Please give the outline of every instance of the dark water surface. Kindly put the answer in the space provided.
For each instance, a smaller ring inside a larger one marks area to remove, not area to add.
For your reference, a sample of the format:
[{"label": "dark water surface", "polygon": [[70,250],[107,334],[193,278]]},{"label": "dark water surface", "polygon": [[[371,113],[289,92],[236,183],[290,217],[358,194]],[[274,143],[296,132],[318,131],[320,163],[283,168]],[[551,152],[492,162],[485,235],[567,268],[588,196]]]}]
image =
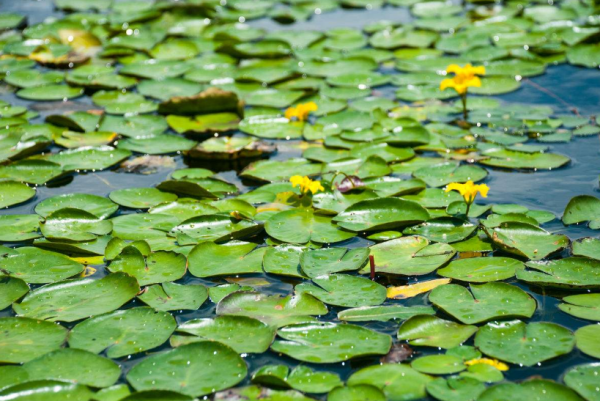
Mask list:
[{"label": "dark water surface", "polygon": [[[599,196],[600,157],[598,136],[586,137],[574,137],[570,143],[550,144],[550,151],[571,157],[569,165],[553,171],[527,172],[513,172],[488,168],[489,175],[484,182],[491,188],[488,198],[481,203],[518,203],[533,209],[549,210],[560,217],[568,201],[574,196],[583,194]],[[557,114],[569,114],[574,107],[582,116],[600,114],[600,70],[586,69],[567,65],[551,66],[544,75],[525,81],[518,91],[497,98],[505,102],[553,106]],[[155,174],[143,175],[120,173],[113,170],[75,175],[68,185],[53,187],[39,187],[35,198],[21,205],[2,212],[11,214],[34,213],[34,206],[45,198],[65,193],[88,193],[107,197],[111,191],[122,188],[154,186],[167,178],[173,169],[167,169]],[[406,8],[384,8],[376,10],[339,10],[314,16],[311,20],[290,25],[281,25],[269,19],[250,21],[252,25],[272,30],[281,29],[305,29],[324,30],[337,27],[361,28],[367,24],[384,19],[395,21],[408,21],[410,17]],[[578,364],[598,361],[575,350],[568,354],[531,368],[513,368],[504,374],[508,380],[517,380],[536,375],[558,380],[567,368]],[[538,300],[538,308],[531,321],[548,321],[558,323],[574,330],[590,323],[561,312],[557,307],[559,293],[544,295],[540,290],[515,281],[509,282],[526,290]],[[30,24],[40,22],[50,16],[60,17],[61,13],[55,11],[50,0],[37,1],[27,0],[0,0],[0,12],[17,12],[28,16]],[[46,115],[62,113],[64,109],[92,104],[88,97],[66,103],[35,102],[36,108],[43,107],[38,118],[32,123],[41,123]],[[250,373],[265,364],[280,363],[295,367],[299,362],[269,351],[263,354],[247,356]],[[339,364],[310,366],[318,370],[336,371],[345,380],[353,370],[375,363],[375,359],[363,359]],[[550,231],[563,233],[574,239],[599,234],[582,225],[566,227],[558,219],[543,226]],[[202,166],[219,172],[223,178],[236,184],[243,193],[249,189],[237,177],[235,169],[244,166],[218,165],[210,162]],[[295,281],[286,282],[277,277],[264,275],[271,285],[260,288],[263,293],[291,294]],[[214,317],[215,304],[207,301],[198,311],[175,313],[178,323],[194,318]],[[399,323],[392,322],[369,322],[362,325],[395,336]],[[301,153],[292,141],[281,145],[275,159],[286,159]],[[12,93],[2,93],[0,98],[14,104],[30,107],[35,103],[16,98]],[[201,280],[188,274],[181,282],[212,285],[222,282]],[[123,365],[124,373],[143,356],[116,360]],[[407,305],[427,304],[426,296],[419,296],[400,303]],[[330,306],[330,313],[321,320],[335,321],[338,309]],[[176,156],[177,168],[187,167],[181,156]],[[0,316],[12,314],[11,310],[4,310]],[[135,301],[126,306],[136,306]],[[436,353],[436,349],[424,353]]]}]

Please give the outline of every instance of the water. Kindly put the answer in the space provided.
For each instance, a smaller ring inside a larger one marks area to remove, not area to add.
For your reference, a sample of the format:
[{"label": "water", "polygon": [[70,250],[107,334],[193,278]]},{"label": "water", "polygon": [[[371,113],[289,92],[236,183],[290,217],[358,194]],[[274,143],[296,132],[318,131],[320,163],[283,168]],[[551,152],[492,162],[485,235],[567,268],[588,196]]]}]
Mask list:
[{"label": "water", "polygon": [[[598,196],[600,167],[598,136],[588,137],[574,137],[570,143],[550,144],[550,151],[568,156],[572,160],[570,164],[554,171],[516,172],[487,168],[489,175],[485,183],[491,187],[489,197],[481,203],[519,203],[529,208],[552,211],[559,218],[569,200],[574,196],[583,194]],[[557,114],[568,114],[575,110],[586,117],[600,112],[600,71],[565,65],[548,67],[547,74],[524,81],[520,90],[497,98],[505,102],[553,106]],[[167,178],[173,169],[167,169],[151,175],[124,174],[113,170],[74,175],[72,181],[60,186],[38,188],[36,197],[25,204],[3,211],[10,214],[34,213],[35,205],[46,198],[64,193],[85,193],[107,196],[113,190],[124,188],[153,186]],[[406,22],[411,18],[406,9],[385,7],[377,10],[339,10],[314,16],[311,20],[290,25],[281,25],[269,19],[251,20],[250,24],[270,30],[283,29],[303,29],[323,30],[339,27],[360,28],[364,25],[384,19]],[[557,323],[574,330],[591,322],[575,318],[558,310],[559,297],[563,295],[559,290],[549,295],[538,289],[513,280],[510,283],[527,290],[538,302],[538,309],[530,321],[548,321]],[[530,368],[513,368],[504,374],[508,380],[520,380],[536,374],[557,381],[567,368],[578,364],[597,362],[575,349],[569,354]],[[40,22],[49,16],[60,17],[61,13],[54,10],[51,1],[11,0],[0,0],[0,12],[17,12],[28,16],[30,24]],[[88,97],[69,102],[36,102],[36,108],[43,107],[34,123],[42,122],[45,116],[75,109],[87,109],[91,103]],[[220,176],[237,185],[242,193],[252,188],[237,178],[236,174],[245,164],[208,162],[201,166],[219,172]],[[317,370],[336,371],[344,380],[355,370],[378,362],[376,358],[366,358],[338,364],[310,365]],[[281,357],[270,351],[263,354],[246,356],[250,373],[266,364],[285,364],[293,368],[299,362],[287,357]],[[598,233],[582,225],[566,227],[558,219],[543,226],[548,230],[565,234],[574,239],[589,236],[597,237]],[[262,293],[290,295],[297,280],[261,275],[271,284],[260,288]],[[215,304],[207,301],[198,311],[174,313],[179,323],[195,318],[214,317]],[[366,322],[363,326],[395,336],[398,326],[397,322]],[[284,159],[301,154],[294,140],[282,145],[275,159]],[[122,382],[127,371],[145,355],[116,360],[123,368]],[[225,282],[219,279],[203,280],[188,275],[179,282],[213,285]],[[33,102],[22,100],[9,93],[3,93],[0,98],[13,104],[31,106]],[[427,304],[426,296],[419,296],[399,303],[407,306]],[[339,308],[330,307],[330,312],[320,320],[335,321]],[[365,246],[365,241],[354,239],[339,246]],[[187,166],[184,158],[179,155],[175,158],[178,169]],[[420,348],[421,355],[439,351]],[[0,311],[0,316],[12,315],[12,310]],[[140,306],[140,302],[133,301],[125,307]],[[380,92],[389,93],[384,86]],[[97,275],[105,274],[101,269]]]}]

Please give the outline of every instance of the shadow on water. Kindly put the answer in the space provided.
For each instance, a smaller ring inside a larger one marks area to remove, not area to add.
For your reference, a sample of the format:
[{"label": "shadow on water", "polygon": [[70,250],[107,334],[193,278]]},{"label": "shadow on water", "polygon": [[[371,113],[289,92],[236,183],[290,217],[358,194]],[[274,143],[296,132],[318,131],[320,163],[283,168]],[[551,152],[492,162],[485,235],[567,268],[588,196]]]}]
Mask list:
[{"label": "shadow on water", "polygon": [[[576,195],[599,195],[598,180],[600,172],[599,145],[598,136],[575,138],[568,143],[550,145],[551,151],[571,157],[571,164],[554,171],[516,172],[488,168],[489,175],[485,182],[491,187],[488,203],[518,203],[533,209],[548,210],[560,216],[569,200]],[[565,65],[549,67],[545,75],[526,80],[518,91],[497,98],[505,102],[553,106],[557,114],[569,114],[574,107],[582,115],[591,115],[600,113],[600,71]],[[5,211],[10,214],[34,213],[34,206],[42,200],[63,193],[85,193],[107,196],[113,190],[124,188],[153,186],[167,178],[174,169],[166,169],[151,175],[126,174],[112,170],[75,175],[63,185],[39,187],[35,198],[26,203]],[[311,20],[290,25],[281,25],[271,20],[250,21],[252,25],[270,30],[323,30],[340,27],[359,28],[382,19],[406,22],[411,18],[404,8],[382,8],[375,10],[339,10],[314,16]],[[560,299],[545,294],[543,290],[513,280],[511,283],[528,291],[538,301],[538,308],[531,321],[553,321],[573,330],[590,323],[560,312],[557,307]],[[531,368],[512,369],[505,375],[509,380],[516,380],[536,375],[558,380],[567,367],[582,363],[593,362],[592,358],[582,355],[577,349],[568,355]],[[54,9],[51,1],[0,0],[0,12],[17,12],[28,15],[30,23],[42,22],[48,16],[61,17]],[[189,163],[195,167],[204,167],[218,172],[220,176],[236,184],[242,192],[251,189],[238,179],[237,174],[248,162],[231,164],[215,161]],[[92,101],[87,97],[71,102],[36,103],[35,107],[41,114],[33,123],[40,123],[46,115],[77,109],[88,109]],[[356,369],[379,362],[371,357],[361,360],[331,365],[312,365],[316,370],[334,370],[345,379]],[[263,354],[247,356],[250,373],[262,365],[277,363],[296,366],[297,362],[269,351]],[[583,226],[564,227],[558,219],[543,226],[551,231],[564,233],[574,239],[586,236],[597,236],[597,233]],[[294,282],[286,282],[274,277],[262,276],[270,282],[260,291],[273,294],[288,294],[292,292]],[[179,322],[197,318],[214,316],[214,303],[207,303],[196,311],[174,313]],[[399,323],[391,322],[368,322],[361,325],[395,336]],[[283,159],[300,155],[301,150],[291,141],[282,145],[275,159]],[[117,360],[126,372],[144,356],[143,355]],[[34,103],[19,99],[9,93],[0,95],[0,99],[30,107]],[[201,280],[188,275],[181,281],[185,283],[202,283],[210,285],[223,282],[218,280]],[[428,304],[425,296],[418,296],[401,303],[408,306]],[[332,308],[324,320],[337,321],[337,308]],[[342,246],[365,246],[365,240],[354,239]],[[175,156],[176,168],[186,167],[186,161],[180,156]],[[437,353],[439,350],[420,350],[422,354]],[[140,306],[134,300],[125,307]],[[5,316],[12,312],[5,310],[0,315]]]}]

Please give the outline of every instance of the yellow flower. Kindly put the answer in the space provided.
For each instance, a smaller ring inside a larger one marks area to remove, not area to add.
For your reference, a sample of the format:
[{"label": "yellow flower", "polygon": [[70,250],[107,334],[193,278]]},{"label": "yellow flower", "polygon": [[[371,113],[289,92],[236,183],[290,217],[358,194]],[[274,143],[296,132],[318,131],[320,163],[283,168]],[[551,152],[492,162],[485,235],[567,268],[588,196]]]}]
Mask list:
[{"label": "yellow flower", "polygon": [[470,64],[467,64],[463,67],[453,64],[448,66],[446,72],[456,74],[451,78],[447,78],[442,81],[440,85],[440,90],[444,90],[448,88],[453,88],[461,95],[467,92],[468,87],[481,87],[481,79],[476,75],[485,75],[485,67],[483,66],[474,67]]},{"label": "yellow flower", "polygon": [[318,110],[318,106],[313,102],[309,102],[307,103],[299,104],[294,107],[289,107],[285,112],[285,116],[288,120],[292,120],[294,118],[300,121],[306,121],[310,113]]},{"label": "yellow flower", "polygon": [[465,362],[464,364],[468,366],[470,366],[478,364],[486,364],[492,366],[501,371],[505,371],[509,370],[509,369],[508,365],[495,359],[485,358],[476,358],[478,359],[473,359]]},{"label": "yellow flower", "polygon": [[290,181],[293,187],[299,187],[302,194],[306,194],[310,192],[314,194],[320,191],[325,191],[324,187],[321,185],[320,181],[314,181],[304,175],[304,177],[297,175],[290,177]]},{"label": "yellow flower", "polygon": [[463,184],[461,183],[451,183],[446,186],[445,192],[450,192],[448,191],[454,190],[458,191],[463,197],[468,205],[472,204],[478,192],[486,199],[489,189],[489,188],[486,184],[482,184],[476,185],[470,180]]}]

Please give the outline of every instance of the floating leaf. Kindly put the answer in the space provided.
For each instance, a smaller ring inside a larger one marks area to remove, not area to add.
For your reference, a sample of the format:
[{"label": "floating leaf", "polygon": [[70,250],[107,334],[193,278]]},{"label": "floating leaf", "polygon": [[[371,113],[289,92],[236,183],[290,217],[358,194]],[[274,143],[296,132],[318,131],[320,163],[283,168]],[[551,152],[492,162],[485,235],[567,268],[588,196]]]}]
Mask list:
[{"label": "floating leaf", "polygon": [[439,317],[424,315],[419,315],[410,318],[401,325],[398,332],[398,340],[408,340],[409,344],[421,346],[438,347],[447,349],[460,345],[472,336],[479,329],[475,326],[469,325],[463,325],[438,318]]},{"label": "floating leaf", "polygon": [[234,292],[220,301],[216,311],[217,315],[223,315],[246,316],[260,320],[272,326],[280,327],[296,323],[310,322],[314,320],[313,315],[322,315],[327,313],[327,309],[323,303],[308,294],[299,294],[294,296],[282,297],[276,295],[270,296],[261,293],[249,292]]},{"label": "floating leaf", "polygon": [[365,248],[348,249],[340,248],[328,248],[317,250],[307,250],[302,253],[299,259],[303,272],[310,277],[314,277],[347,271],[352,271],[360,269],[367,261],[369,253],[369,249]]},{"label": "floating leaf", "polygon": [[205,242],[198,245],[190,252],[188,261],[191,274],[197,277],[209,277],[223,275],[232,275],[262,272],[262,260],[267,248],[261,248],[255,249],[257,244],[236,241],[220,245],[210,242]]},{"label": "floating leaf", "polygon": [[354,233],[341,230],[333,225],[330,217],[315,214],[311,209],[296,208],[290,210],[279,212],[268,219],[265,223],[265,229],[267,234],[280,241],[296,244],[304,244],[308,242],[327,243],[339,242],[354,237]]},{"label": "floating leaf", "polygon": [[353,231],[382,230],[395,228],[414,224],[429,219],[429,213],[421,206],[418,203],[395,198],[383,198],[377,199],[362,201],[352,205],[333,219],[340,227]]},{"label": "floating leaf", "polygon": [[2,363],[21,363],[29,361],[44,355],[52,351],[59,349],[66,340],[68,333],[66,329],[61,326],[45,321],[19,317],[4,317],[0,319],[1,336],[2,340],[0,344],[0,359]]},{"label": "floating leaf", "polygon": [[0,271],[4,274],[8,276],[21,279],[27,283],[40,284],[51,283],[63,280],[79,274],[84,271],[84,266],[79,263],[72,260],[66,256],[53,252],[46,251],[33,247],[22,247],[16,249],[16,252],[0,258]]},{"label": "floating leaf", "polygon": [[566,385],[577,392],[585,399],[591,401],[598,401],[598,394],[596,380],[597,382],[597,375],[599,364],[597,363],[589,363],[591,364],[578,365],[568,370],[563,379]]},{"label": "floating leaf", "polygon": [[349,325],[337,325],[333,323],[310,323],[289,326],[279,329],[277,333],[283,340],[276,340],[271,347],[273,351],[282,353],[301,361],[316,363],[332,363],[344,361],[354,357],[373,355],[384,355],[389,351],[391,344],[391,338],[387,335],[378,333],[359,326]]},{"label": "floating leaf", "polygon": [[418,315],[434,314],[435,312],[430,306],[413,306],[409,307],[397,305],[391,305],[389,306],[369,306],[343,310],[338,313],[338,319],[342,321],[356,322],[369,321],[378,321],[401,320],[405,320],[413,316]]},{"label": "floating leaf", "polygon": [[[134,366],[127,375],[127,381],[138,391],[157,389],[174,391],[195,397],[208,394],[234,386],[245,378],[247,371],[246,363],[237,353],[227,346],[217,342],[205,341],[182,346],[170,351],[148,357]],[[169,371],[170,375],[164,375],[164,371]]]},{"label": "floating leaf", "polygon": [[562,220],[564,224],[575,224],[588,221],[590,222],[590,228],[600,228],[600,222],[598,216],[600,213],[600,199],[592,196],[580,195],[571,199],[565,209]]},{"label": "floating leaf", "polygon": [[488,283],[480,285],[470,285],[470,292],[463,286],[452,284],[439,287],[431,292],[429,299],[432,303],[465,324],[479,323],[497,318],[517,317],[528,318],[532,316],[536,308],[536,301],[520,288],[504,283]]},{"label": "floating leaf", "polygon": [[177,331],[180,335],[172,337],[171,344],[174,346],[207,340],[220,342],[227,345],[238,353],[262,353],[268,350],[275,336],[275,329],[260,321],[252,318],[241,316],[218,316],[213,319],[192,319],[178,326]]},{"label": "floating leaf", "polygon": [[69,322],[79,320],[94,315],[110,312],[120,307],[134,297],[139,291],[139,286],[134,278],[124,273],[113,273],[99,280],[87,279],[88,278],[60,282],[44,286],[30,292],[21,302],[13,304],[13,308],[18,315],[52,321],[62,321]]},{"label": "floating leaf", "polygon": [[600,325],[594,324],[596,325],[590,325],[579,328],[575,333],[575,339],[577,347],[580,350],[585,354],[593,357],[597,359],[600,358],[600,345],[598,342],[598,337],[600,334]]},{"label": "floating leaf", "polygon": [[481,328],[475,338],[475,345],[486,355],[512,363],[528,366],[532,366],[540,362],[568,353],[574,348],[575,338],[570,330],[553,323],[541,322],[535,322],[527,324],[518,320],[489,323]]},{"label": "floating leaf", "polygon": [[529,262],[517,269],[517,278],[524,281],[542,286],[573,288],[598,288],[600,285],[600,261],[595,260],[582,257],[570,257],[563,259],[548,261]]},{"label": "floating leaf", "polygon": [[121,374],[121,369],[116,363],[108,359],[84,350],[67,348],[53,351],[30,361],[23,365],[24,370],[28,373],[30,380],[57,380],[77,383],[98,388],[108,387],[114,384]]},{"label": "floating leaf", "polygon": [[386,289],[381,285],[366,278],[340,274],[329,274],[312,278],[313,283],[317,286],[306,283],[299,284],[295,287],[296,293],[307,293],[327,304],[332,305],[346,307],[354,307],[378,305],[384,302],[386,298]]},{"label": "floating leaf", "polygon": [[118,210],[118,206],[108,199],[100,196],[88,194],[74,193],[55,195],[38,203],[35,208],[36,213],[44,217],[46,217],[59,210],[67,208],[78,209],[83,210],[94,215],[100,219],[106,219]]},{"label": "floating leaf", "polygon": [[76,325],[71,331],[69,338],[69,344],[71,348],[83,349],[98,354],[106,349],[108,358],[116,358],[142,352],[157,347],[166,342],[175,329],[176,325],[175,321],[167,312],[156,312],[150,308],[142,307],[119,311],[90,318]]},{"label": "floating leaf", "polygon": [[417,284],[410,284],[405,286],[389,287],[387,289],[387,297],[397,299],[403,299],[415,297],[417,295],[428,292],[440,286],[444,286],[449,283],[450,283],[450,279],[436,279],[415,283]]},{"label": "floating leaf", "polygon": [[83,210],[72,208],[64,208],[50,213],[46,218],[44,222],[40,223],[40,228],[43,235],[47,238],[57,240],[63,240],[79,242],[95,240],[97,236],[109,234],[112,230],[112,222],[105,220],[101,220],[94,215]]},{"label": "floating leaf", "polygon": [[573,295],[565,297],[561,300],[564,302],[558,305],[559,309],[573,316],[583,319],[598,321],[600,322],[600,294],[582,294],[578,295]]},{"label": "floating leaf", "polygon": [[398,401],[425,398],[427,394],[425,388],[426,384],[432,380],[432,377],[418,372],[405,364],[382,364],[364,368],[352,374],[349,378],[347,383],[349,386],[366,385],[374,386],[384,392],[387,400],[394,401]]},{"label": "floating leaf", "polygon": [[499,227],[491,229],[484,227],[485,232],[489,236],[493,243],[505,251],[534,260],[539,260],[568,246],[570,240],[564,235],[552,234],[543,229],[526,223],[508,222],[500,225]]},{"label": "floating leaf", "polygon": [[[376,267],[375,271],[382,274],[399,275],[407,275],[407,276],[428,274],[446,263],[454,256],[455,252],[452,247],[446,244],[432,244],[425,238],[417,236],[408,236],[384,242],[371,246],[371,255],[373,255]],[[366,273],[368,269],[363,269],[360,273]]]},{"label": "floating leaf", "polygon": [[6,208],[26,201],[30,199],[35,196],[36,190],[22,183],[13,181],[0,181],[0,208]]},{"label": "floating leaf", "polygon": [[161,285],[155,285],[147,287],[143,293],[137,296],[141,301],[159,311],[192,310],[197,310],[208,299],[208,292],[205,286],[199,285],[183,285],[170,282],[166,282]]},{"label": "floating leaf", "polygon": [[493,281],[505,280],[514,276],[516,270],[523,267],[523,263],[515,259],[500,257],[477,257],[475,258],[469,258],[454,260],[448,266],[438,270],[438,274],[453,279],[469,282],[483,283]]},{"label": "floating leaf", "polygon": [[18,242],[38,238],[41,236],[38,232],[39,227],[40,217],[34,214],[29,215],[0,215],[0,241],[11,242]]}]

